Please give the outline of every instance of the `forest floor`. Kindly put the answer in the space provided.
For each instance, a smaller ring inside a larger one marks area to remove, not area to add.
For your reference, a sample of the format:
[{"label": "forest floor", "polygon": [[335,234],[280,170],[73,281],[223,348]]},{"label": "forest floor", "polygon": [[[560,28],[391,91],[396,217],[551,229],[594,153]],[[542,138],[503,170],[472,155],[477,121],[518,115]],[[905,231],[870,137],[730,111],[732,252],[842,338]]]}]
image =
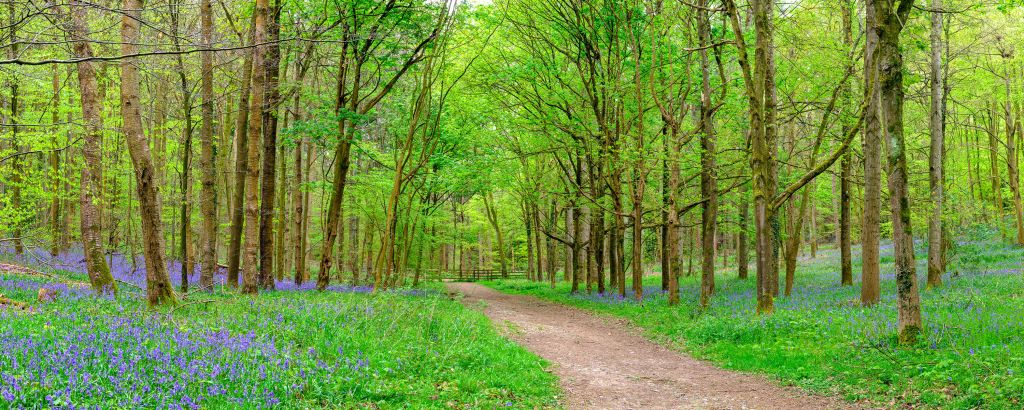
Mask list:
[{"label": "forest floor", "polygon": [[219,286],[213,293],[199,292],[184,296],[179,307],[147,308],[141,287],[145,287],[144,274],[114,256],[115,277],[121,281],[117,296],[98,296],[82,283],[87,279],[79,269],[81,255],[69,254],[56,258],[18,259],[0,253],[0,380],[0,408],[179,408],[190,409],[257,408],[417,409],[514,408],[532,409],[557,407],[559,391],[543,360],[495,331],[484,315],[448,298],[439,286],[371,293],[368,288],[336,285],[321,293],[282,281],[276,290],[249,297]]},{"label": "forest floor", "polygon": [[852,407],[840,400],[808,395],[797,389],[780,387],[761,377],[720,369],[705,361],[695,359],[646,339],[624,320],[594,315],[585,311],[529,296],[505,294],[475,283],[452,283],[448,289],[464,294],[467,306],[483,306],[484,313],[509,336],[551,363],[565,393],[565,405],[571,409],[824,409]]},{"label": "forest floor", "polygon": [[[795,286],[791,296],[780,295],[775,301],[774,314],[755,315],[753,270],[748,279],[738,279],[735,262],[716,267],[716,290],[710,307],[703,309],[698,303],[700,289],[699,266],[692,275],[680,278],[681,304],[669,307],[657,272],[647,272],[643,301],[634,300],[631,289],[624,298],[614,294],[581,291],[573,295],[564,281],[552,289],[547,283],[518,280],[494,281],[481,284],[507,294],[524,295],[627,322],[651,341],[725,369],[763,376],[775,383],[851,403],[880,408],[1019,409],[1024,405],[1024,310],[1024,248],[1009,244],[991,229],[963,229],[949,255],[943,286],[929,289],[924,286],[927,246],[918,240],[915,247],[925,329],[916,344],[902,346],[896,338],[896,294],[891,243],[882,245],[882,296],[880,304],[868,308],[860,306],[860,254],[855,246],[853,254],[854,285],[841,287],[837,250],[821,248],[815,258],[805,257],[797,265]],[[615,348],[625,360],[645,360],[628,347]],[[572,311],[554,310],[562,315],[575,315]],[[580,358],[590,354],[588,349],[581,349]],[[600,322],[586,322],[596,327]]]}]

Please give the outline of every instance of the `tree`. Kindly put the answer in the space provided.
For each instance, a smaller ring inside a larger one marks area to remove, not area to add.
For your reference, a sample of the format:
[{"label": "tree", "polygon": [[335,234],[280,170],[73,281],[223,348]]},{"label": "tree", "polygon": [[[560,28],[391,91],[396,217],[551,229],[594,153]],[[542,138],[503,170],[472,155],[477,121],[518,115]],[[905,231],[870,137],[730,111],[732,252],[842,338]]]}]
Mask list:
[{"label": "tree", "polygon": [[[214,110],[213,103],[213,51],[203,51],[201,55],[201,74],[202,78],[201,93],[202,103],[201,107],[202,125],[200,132],[201,148],[200,166],[202,173],[200,206],[203,220],[202,225],[200,275],[200,284],[201,288],[213,291],[214,272],[217,268],[216,252],[217,230],[218,223],[216,214],[217,200],[215,181],[216,175],[213,135]],[[208,49],[212,47],[213,25],[211,0],[201,0],[200,5],[202,42],[204,48]]]},{"label": "tree", "polygon": [[100,157],[101,122],[100,115],[100,103],[97,96],[96,70],[92,61],[87,60],[93,56],[88,33],[88,6],[77,1],[71,3],[70,33],[75,57],[83,60],[77,63],[82,118],[85,125],[83,152],[84,164],[82,168],[80,195],[80,214],[81,237],[88,275],[93,289],[99,293],[116,293],[117,287],[104,257],[100,237],[98,220],[100,211],[98,206],[101,176]]},{"label": "tree", "polygon": [[[160,215],[162,207],[158,189],[155,184],[154,177],[155,173],[148,141],[142,129],[139,96],[139,77],[133,58],[123,58],[121,62],[121,111],[123,119],[123,128],[135,172],[137,194],[139,198],[139,209],[142,225],[143,243],[146,268],[147,298],[150,305],[167,304],[177,304],[177,299],[168,276],[164,259],[164,241]],[[123,5],[125,12],[121,19],[121,52],[123,56],[130,56],[136,53],[136,48],[139,41],[139,30],[143,5],[142,0],[124,0]]]},{"label": "tree", "polygon": [[[329,285],[333,251],[341,219],[341,209],[350,161],[350,156],[357,130],[359,117],[364,116],[378,104],[413,65],[423,59],[424,49],[437,38],[439,31],[438,26],[417,41],[407,53],[404,61],[394,73],[366,96],[361,95],[365,72],[368,68],[367,64],[376,52],[383,52],[380,47],[381,37],[356,31],[370,20],[368,33],[394,30],[401,21],[402,17],[414,9],[412,4],[397,5],[397,0],[390,0],[384,4],[376,5],[370,10],[355,10],[343,17],[349,21],[342,25],[346,38],[358,39],[350,43],[345,41],[341,51],[337,85],[336,114],[338,118],[338,133],[340,137],[334,155],[334,173],[328,207],[326,228],[320,260],[317,284],[318,290],[324,290]],[[348,88],[348,75],[352,75],[352,87]]]},{"label": "tree", "polygon": [[887,138],[889,153],[888,157],[890,206],[893,217],[893,237],[897,290],[898,327],[900,340],[909,343],[915,340],[922,327],[919,296],[914,257],[907,175],[903,114],[904,93],[903,86],[903,59],[900,47],[900,35],[912,9],[914,0],[868,0],[867,27],[876,37],[877,42],[871,52],[871,75],[877,77],[882,126],[881,130]]}]

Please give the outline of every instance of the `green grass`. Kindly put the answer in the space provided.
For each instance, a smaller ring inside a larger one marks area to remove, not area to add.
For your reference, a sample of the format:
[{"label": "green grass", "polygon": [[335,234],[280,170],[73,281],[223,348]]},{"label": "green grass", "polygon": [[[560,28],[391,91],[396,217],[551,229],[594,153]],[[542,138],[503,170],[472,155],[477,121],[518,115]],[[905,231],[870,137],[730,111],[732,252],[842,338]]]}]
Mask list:
[{"label": "green grass", "polygon": [[[851,287],[839,287],[838,256],[835,250],[821,251],[817,259],[800,262],[793,296],[777,298],[775,314],[768,316],[755,315],[754,279],[736,280],[735,266],[719,271],[712,307],[702,312],[698,307],[699,283],[697,277],[681,278],[681,305],[671,308],[660,290],[660,276],[647,276],[645,302],[600,295],[570,294],[567,283],[552,289],[546,284],[523,281],[489,282],[485,284],[503,292],[527,294],[630,320],[654,339],[729,369],[764,374],[784,384],[853,401],[867,401],[883,407],[911,406],[933,408],[965,409],[970,408],[1017,409],[1024,405],[1024,280],[1019,270],[1024,257],[1024,250],[987,238],[961,242],[955,249],[943,288],[924,290],[925,244],[917,243],[923,314],[926,328],[918,345],[899,346],[896,341],[896,314],[891,247],[883,247],[883,267],[882,302],[872,309],[859,307],[859,282]],[[855,277],[859,275],[859,256],[855,250]]]},{"label": "green grass", "polygon": [[16,408],[61,408],[72,404],[117,408],[159,407],[210,408],[234,407],[313,408],[549,408],[558,407],[556,378],[545,370],[545,362],[497,333],[484,315],[436,292],[400,291],[375,294],[352,292],[278,291],[250,297],[230,293],[198,294],[179,310],[147,310],[140,298],[124,288],[119,298],[98,298],[85,291],[63,288],[47,279],[0,274],[0,292],[19,301],[34,302],[39,287],[58,288],[63,292],[52,302],[34,304],[34,314],[0,309],[0,400]]}]

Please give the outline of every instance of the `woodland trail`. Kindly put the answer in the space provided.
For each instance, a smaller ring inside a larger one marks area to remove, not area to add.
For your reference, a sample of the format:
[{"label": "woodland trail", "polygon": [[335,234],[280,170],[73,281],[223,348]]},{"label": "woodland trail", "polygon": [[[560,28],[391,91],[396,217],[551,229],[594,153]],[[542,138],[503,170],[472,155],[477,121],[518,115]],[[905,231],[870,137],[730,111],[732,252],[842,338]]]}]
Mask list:
[{"label": "woodland trail", "polygon": [[527,296],[505,294],[475,283],[451,283],[447,288],[465,295],[463,303],[476,309],[484,301],[484,313],[506,334],[552,364],[552,370],[560,379],[560,386],[565,396],[562,404],[571,409],[846,409],[855,407],[838,399],[812,396],[794,389],[777,386],[761,377],[724,370],[654,343],[637,334],[636,330],[622,320],[590,314],[581,310]]}]

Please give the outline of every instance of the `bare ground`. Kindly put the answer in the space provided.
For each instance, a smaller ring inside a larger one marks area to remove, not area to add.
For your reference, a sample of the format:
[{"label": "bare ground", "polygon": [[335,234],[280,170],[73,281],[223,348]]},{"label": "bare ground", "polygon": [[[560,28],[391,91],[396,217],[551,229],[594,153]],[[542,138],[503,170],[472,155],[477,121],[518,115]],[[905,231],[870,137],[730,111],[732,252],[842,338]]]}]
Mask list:
[{"label": "bare ground", "polygon": [[647,340],[625,321],[591,314],[581,310],[527,296],[504,294],[475,283],[452,283],[448,289],[464,294],[464,303],[471,307],[483,307],[484,313],[510,337],[551,363],[553,372],[559,377],[566,407],[572,409],[833,409],[854,407],[837,399],[809,395],[793,388],[780,387],[761,377],[724,370]]}]

